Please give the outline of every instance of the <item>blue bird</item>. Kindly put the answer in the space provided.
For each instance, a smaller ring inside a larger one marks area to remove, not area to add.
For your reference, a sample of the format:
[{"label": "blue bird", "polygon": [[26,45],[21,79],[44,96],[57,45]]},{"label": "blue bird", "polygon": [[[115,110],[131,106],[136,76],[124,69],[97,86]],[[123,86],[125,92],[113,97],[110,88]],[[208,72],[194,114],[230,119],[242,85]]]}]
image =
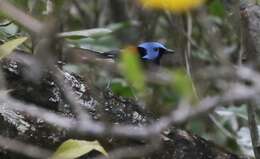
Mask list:
[{"label": "blue bird", "polygon": [[[158,42],[144,42],[142,43],[141,43],[137,46],[138,52],[140,56],[141,61],[145,62],[149,62],[157,64],[160,64],[160,61],[163,55],[167,53],[174,53],[174,50],[172,50],[167,48],[162,44]],[[107,58],[115,58],[118,56],[120,51],[118,50],[115,50],[111,51],[105,52],[100,55],[102,55]]]},{"label": "blue bird", "polygon": [[162,57],[165,53],[174,53],[174,50],[169,49],[167,48],[162,44],[158,42],[144,42],[140,44],[137,47],[142,61],[152,62],[156,64],[160,64],[160,61]]},{"label": "blue bird", "polygon": [[[174,53],[174,50],[172,50],[167,48],[162,44],[158,42],[144,42],[142,43],[141,43],[137,46],[138,52],[140,56],[140,60],[145,63],[152,63],[158,65],[160,64],[160,61],[163,55],[167,53]],[[120,53],[120,50],[115,50],[104,52],[100,52],[88,49],[77,49],[75,52],[75,47],[73,51],[69,51],[69,55],[70,54],[74,56],[78,54],[80,54],[79,58],[81,59],[81,60],[85,58],[86,60],[90,58],[94,59],[92,58],[93,55],[98,58],[108,59],[112,59],[117,58]]]}]

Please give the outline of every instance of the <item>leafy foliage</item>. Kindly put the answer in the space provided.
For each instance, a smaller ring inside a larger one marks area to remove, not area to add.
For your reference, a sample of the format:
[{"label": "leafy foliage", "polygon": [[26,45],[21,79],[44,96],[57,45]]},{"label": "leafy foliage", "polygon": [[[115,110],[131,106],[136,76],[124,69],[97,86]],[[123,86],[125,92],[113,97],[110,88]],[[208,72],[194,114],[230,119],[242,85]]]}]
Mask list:
[{"label": "leafy foliage", "polygon": [[[54,15],[58,17],[62,25],[59,36],[65,39],[69,46],[91,49],[101,51],[108,51],[121,48],[125,45],[133,45],[143,41],[159,41],[166,42],[170,48],[176,48],[177,54],[163,59],[162,67],[166,66],[169,68],[170,84],[157,82],[151,83],[146,81],[146,71],[150,71],[143,68],[135,49],[128,47],[123,50],[119,61],[122,77],[114,75],[104,78],[110,68],[97,68],[92,65],[87,63],[83,63],[85,70],[81,71],[83,77],[87,79],[91,79],[94,84],[101,88],[100,83],[105,83],[109,80],[109,86],[115,94],[132,98],[136,95],[146,93],[150,93],[151,97],[148,101],[150,107],[157,108],[156,112],[167,108],[174,109],[180,98],[193,99],[194,95],[192,85],[192,81],[200,92],[201,97],[215,95],[221,91],[223,87],[229,84],[222,80],[218,80],[219,76],[213,71],[207,76],[214,76],[211,80],[205,81],[195,75],[196,71],[203,71],[209,66],[216,66],[221,67],[221,61],[217,61],[218,54],[213,53],[221,47],[212,48],[215,42],[215,38],[224,45],[222,52],[232,61],[236,61],[236,57],[241,48],[240,30],[236,21],[238,16],[233,8],[236,3],[220,0],[213,0],[209,1],[199,0],[140,0],[138,1],[144,9],[136,5],[136,1],[122,1],[124,8],[119,12],[113,8],[115,1],[108,1],[109,5],[104,9],[104,2],[101,0],[85,1],[74,1],[80,4],[67,5],[68,1],[63,0],[53,1]],[[236,152],[241,152],[238,148],[229,144],[231,140],[242,146],[249,140],[240,142],[237,137],[248,137],[243,130],[247,127],[247,117],[245,106],[241,105],[234,107],[230,104],[212,113],[213,118],[208,119],[203,117],[188,122],[184,127],[200,135]],[[6,42],[0,46],[0,59],[6,57],[16,48],[27,40],[30,35],[22,28],[12,23],[10,25],[4,26],[0,26],[0,39]],[[57,150],[54,156],[75,158],[94,150],[106,154],[99,143],[77,140],[69,140]],[[47,1],[23,0],[12,0],[13,4],[40,19],[44,21],[51,17],[46,13]],[[187,75],[184,64],[180,64],[188,43],[191,42],[191,52],[190,61],[191,69],[194,73],[191,78]],[[190,17],[192,28],[190,38],[186,34],[188,19],[186,12],[190,12]],[[210,30],[201,27],[206,14],[207,21],[210,25]],[[208,34],[214,32],[218,32],[220,36],[208,39]],[[10,20],[1,13],[0,18],[2,24]],[[83,74],[87,69],[91,70],[93,74]],[[252,147],[247,147],[245,154],[252,151]],[[28,46],[30,51],[35,46]],[[79,69],[75,64],[72,69]],[[191,10],[200,7],[201,10]]]},{"label": "leafy foliage", "polygon": [[139,60],[139,56],[135,47],[129,47],[122,50],[121,59],[121,67],[122,73],[124,76],[132,85],[137,91],[144,93],[145,89],[145,80],[144,73],[142,70],[141,65]]},{"label": "leafy foliage", "polygon": [[21,38],[14,39],[7,42],[1,45],[0,46],[0,59],[6,56],[7,56],[12,53],[13,50],[18,46],[27,40],[27,37],[19,37]]},{"label": "leafy foliage", "polygon": [[95,29],[82,30],[78,31],[64,32],[59,34],[60,37],[86,37],[101,36],[105,34],[111,33],[112,31],[108,29],[102,28],[97,28]]},{"label": "leafy foliage", "polygon": [[92,141],[76,140],[70,139],[61,144],[60,146],[56,151],[52,157],[51,159],[74,159],[79,157],[90,152],[91,151],[95,150],[101,153],[106,156],[108,156],[107,152],[104,149],[100,144],[98,141]]},{"label": "leafy foliage", "polygon": [[173,80],[172,84],[173,90],[174,90],[182,97],[190,98],[193,97],[194,93],[193,95],[192,85],[192,81],[191,80],[185,72],[181,70],[178,70],[173,73]]},{"label": "leafy foliage", "polygon": [[211,14],[216,16],[223,17],[225,14],[225,10],[223,4],[219,1],[221,0],[215,0],[211,2],[209,6],[209,10]]},{"label": "leafy foliage", "polygon": [[113,79],[111,82],[111,86],[110,86],[113,92],[118,95],[128,97],[132,97],[134,96],[133,92],[131,88],[127,83],[127,82],[122,79]]}]

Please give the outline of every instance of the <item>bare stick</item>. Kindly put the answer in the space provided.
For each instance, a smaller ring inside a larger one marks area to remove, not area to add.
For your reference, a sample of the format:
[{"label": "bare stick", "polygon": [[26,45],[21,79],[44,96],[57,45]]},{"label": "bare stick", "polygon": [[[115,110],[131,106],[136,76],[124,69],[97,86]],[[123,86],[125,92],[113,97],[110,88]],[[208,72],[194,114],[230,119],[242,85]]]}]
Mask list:
[{"label": "bare stick", "polygon": [[31,16],[27,14],[26,14],[22,11],[14,6],[12,4],[5,0],[1,0],[0,3],[0,11],[6,15],[10,18],[17,22],[30,31],[35,33],[39,33],[42,29],[43,28],[41,22],[40,22]]},{"label": "bare stick", "polygon": [[30,157],[34,158],[45,159],[51,156],[51,152],[50,151],[36,146],[37,145],[32,145],[26,144],[22,142],[12,139],[6,137],[0,136],[0,147],[5,148],[3,149],[8,149],[8,150],[23,154]]},{"label": "bare stick", "polygon": [[[189,40],[187,40],[187,47],[184,53],[186,55],[184,55],[185,57],[186,71],[191,80],[192,89],[194,94],[197,99],[199,99],[198,95],[194,82],[192,78],[190,62],[191,54],[191,41]],[[191,39],[192,35],[192,31],[193,27],[192,22],[192,17],[190,13],[191,12],[187,12],[187,33],[188,39]]]}]

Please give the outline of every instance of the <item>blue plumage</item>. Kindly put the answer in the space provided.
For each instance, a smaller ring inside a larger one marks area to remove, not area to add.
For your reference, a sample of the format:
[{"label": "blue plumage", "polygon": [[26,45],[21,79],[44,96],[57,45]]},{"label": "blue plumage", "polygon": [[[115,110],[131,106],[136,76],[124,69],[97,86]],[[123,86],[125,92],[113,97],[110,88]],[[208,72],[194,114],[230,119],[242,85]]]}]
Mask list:
[{"label": "blue plumage", "polygon": [[157,64],[161,63],[160,62],[161,57],[166,53],[172,53],[175,51],[166,48],[164,45],[158,42],[144,42],[140,44],[139,44],[137,48],[138,48],[141,58],[144,61],[153,62]]}]

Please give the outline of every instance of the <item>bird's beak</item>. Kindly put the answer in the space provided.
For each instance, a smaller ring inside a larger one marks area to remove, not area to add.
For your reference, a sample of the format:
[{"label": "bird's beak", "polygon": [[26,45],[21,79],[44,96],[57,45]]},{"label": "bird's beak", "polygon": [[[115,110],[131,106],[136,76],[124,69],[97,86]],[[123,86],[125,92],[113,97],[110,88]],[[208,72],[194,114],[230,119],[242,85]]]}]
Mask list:
[{"label": "bird's beak", "polygon": [[165,49],[165,53],[175,53],[175,50],[169,49]]}]

